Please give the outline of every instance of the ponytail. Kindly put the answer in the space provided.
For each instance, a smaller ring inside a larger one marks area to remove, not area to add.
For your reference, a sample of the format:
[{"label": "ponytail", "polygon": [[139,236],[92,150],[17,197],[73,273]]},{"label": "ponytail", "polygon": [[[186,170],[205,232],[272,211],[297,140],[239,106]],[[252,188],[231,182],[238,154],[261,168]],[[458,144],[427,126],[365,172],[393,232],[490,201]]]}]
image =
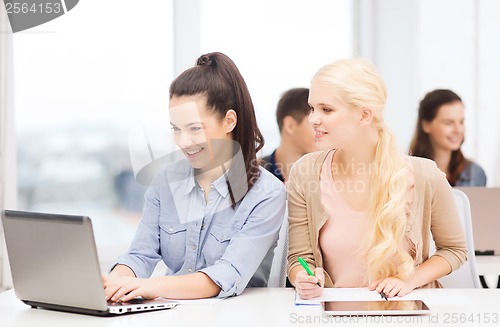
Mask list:
[{"label": "ponytail", "polygon": [[366,239],[362,253],[366,254],[369,281],[373,281],[396,275],[403,279],[407,278],[413,273],[414,267],[413,260],[402,245],[406,242],[405,236],[408,211],[406,207],[408,194],[408,165],[399,151],[392,132],[383,125],[379,129],[379,139],[376,150],[375,158],[376,172],[370,176],[370,184],[371,190],[369,212],[370,217],[368,230],[371,231]]}]

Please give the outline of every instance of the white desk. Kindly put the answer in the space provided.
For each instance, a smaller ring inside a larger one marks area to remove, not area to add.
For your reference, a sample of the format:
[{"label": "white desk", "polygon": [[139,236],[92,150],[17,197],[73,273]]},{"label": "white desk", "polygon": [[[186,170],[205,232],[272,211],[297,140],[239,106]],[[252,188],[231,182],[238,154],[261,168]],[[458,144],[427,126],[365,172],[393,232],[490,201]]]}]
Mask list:
[{"label": "white desk", "polygon": [[140,326],[154,327],[193,326],[297,326],[301,325],[312,326],[323,324],[331,326],[340,325],[370,326],[374,325],[413,326],[500,326],[500,289],[437,289],[415,290],[424,301],[430,301],[435,304],[431,306],[432,314],[428,316],[384,317],[323,317],[319,306],[294,306],[294,289],[276,288],[261,288],[259,289],[247,289],[242,295],[222,301],[210,306],[180,306],[170,310],[104,318],[31,308],[19,301],[12,290],[0,294],[0,327],[11,327],[49,326],[56,327],[91,327],[109,326],[113,327]]},{"label": "white desk", "polygon": [[493,255],[491,256],[476,256],[476,262],[479,276],[480,275],[500,275],[500,255]]}]

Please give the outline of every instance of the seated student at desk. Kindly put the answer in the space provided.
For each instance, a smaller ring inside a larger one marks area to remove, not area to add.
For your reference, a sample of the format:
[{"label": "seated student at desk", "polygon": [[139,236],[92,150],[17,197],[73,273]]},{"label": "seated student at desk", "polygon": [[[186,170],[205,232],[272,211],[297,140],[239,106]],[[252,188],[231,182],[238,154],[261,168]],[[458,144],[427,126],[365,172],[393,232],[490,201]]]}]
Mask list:
[{"label": "seated student at desk", "polygon": [[309,89],[305,88],[293,88],[285,92],[279,100],[276,111],[276,118],[280,133],[281,140],[279,146],[270,155],[266,156],[261,159],[261,165],[283,182],[287,182],[290,169],[294,162],[305,154],[316,150],[316,143],[314,135],[314,131],[306,119],[310,111],[308,102]]},{"label": "seated student at desk", "polygon": [[[127,301],[136,297],[151,298],[159,297],[185,299],[234,296],[239,294],[247,287],[266,287],[274,250],[285,212],[286,190],[282,183],[271,174],[257,164],[256,153],[262,148],[264,141],[257,125],[252,101],[244,79],[231,59],[218,52],[200,56],[195,67],[187,70],[177,77],[170,86],[170,122],[175,142],[187,159],[167,166],[159,173],[154,184],[146,192],[143,216],[129,251],[119,259],[109,275],[104,277],[106,298],[115,301]],[[163,260],[169,269],[166,276],[149,278],[158,260]]]},{"label": "seated student at desk", "polygon": [[[451,189],[444,175],[432,160],[405,156],[399,152],[393,135],[384,122],[383,115],[386,99],[385,83],[373,65],[363,59],[345,59],[325,66],[316,73],[311,82],[309,101],[311,109],[309,121],[315,129],[318,148],[324,151],[307,154],[296,162],[291,171],[288,186],[289,243],[288,272],[291,281],[302,298],[306,299],[321,296],[324,287],[364,287],[384,293],[389,297],[402,296],[419,287],[440,287],[437,279],[460,267],[467,259],[466,244]],[[297,260],[301,256],[313,269],[315,276],[309,276]],[[437,249],[435,255],[429,257],[429,237],[434,237]]]},{"label": "seated student at desk", "polygon": [[[486,186],[487,178],[483,169],[475,162],[465,157],[461,150],[461,146],[464,141],[465,130],[464,119],[464,105],[460,97],[453,91],[446,89],[436,89],[426,94],[419,104],[417,122],[413,138],[410,147],[410,155],[431,159],[435,161],[437,165],[446,175],[447,179],[451,186],[477,186],[481,187]],[[484,275],[479,277],[483,287],[488,288]],[[497,287],[500,287],[500,277],[497,280]]]},{"label": "seated student at desk", "polygon": [[421,101],[419,106],[417,124],[410,148],[410,154],[414,156],[422,157],[434,160],[439,168],[445,173],[449,183],[453,186],[485,186],[487,181],[486,175],[484,171],[479,165],[465,157],[460,149],[464,139],[464,106],[461,99],[457,94],[450,90],[444,89],[437,89],[426,94]]}]

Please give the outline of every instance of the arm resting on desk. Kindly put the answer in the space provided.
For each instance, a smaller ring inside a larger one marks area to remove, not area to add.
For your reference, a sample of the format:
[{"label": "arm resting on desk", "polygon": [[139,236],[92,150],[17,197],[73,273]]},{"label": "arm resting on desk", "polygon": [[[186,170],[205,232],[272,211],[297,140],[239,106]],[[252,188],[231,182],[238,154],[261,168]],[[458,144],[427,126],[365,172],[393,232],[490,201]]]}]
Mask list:
[{"label": "arm resting on desk", "polygon": [[445,259],[439,256],[432,256],[416,268],[412,276],[406,280],[399,279],[397,276],[393,277],[389,277],[382,280],[375,281],[369,285],[369,290],[375,290],[378,292],[384,292],[388,297],[403,296],[414,290],[414,289],[427,284],[440,278],[450,273],[452,270],[450,263]]},{"label": "arm resting on desk", "polygon": [[447,260],[442,257],[436,255],[431,257],[416,268],[412,278],[412,287],[417,288],[427,284],[451,273],[452,269],[451,265]]},{"label": "arm resting on desk", "polygon": [[113,271],[109,279],[105,280],[105,290],[106,298],[115,301],[121,301],[126,302],[138,296],[149,299],[160,297],[180,299],[192,299],[207,298],[215,296],[220,292],[220,287],[215,284],[207,275],[201,272],[186,275],[176,276],[163,276],[151,278],[136,278],[131,269],[126,266],[118,265]]}]

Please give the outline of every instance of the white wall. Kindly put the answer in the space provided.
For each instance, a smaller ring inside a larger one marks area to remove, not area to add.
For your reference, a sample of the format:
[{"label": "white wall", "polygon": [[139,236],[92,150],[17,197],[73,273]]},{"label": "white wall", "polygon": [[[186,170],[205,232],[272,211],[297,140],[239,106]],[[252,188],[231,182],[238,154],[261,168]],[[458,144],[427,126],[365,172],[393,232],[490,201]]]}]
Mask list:
[{"label": "white wall", "polygon": [[478,2],[478,12],[477,19],[478,33],[477,37],[478,47],[477,61],[478,65],[477,78],[479,82],[477,90],[476,137],[476,144],[477,148],[475,154],[477,159],[485,169],[488,175],[490,186],[500,186],[500,98],[499,94],[500,88],[500,39],[499,35],[500,29],[500,1],[494,0],[482,0]]},{"label": "white wall", "polygon": [[371,60],[378,68],[386,83],[388,94],[385,116],[386,121],[397,136],[399,146],[405,151],[409,143],[411,136],[410,130],[413,128],[416,116],[417,83],[417,77],[418,69],[416,65],[418,49],[418,45],[414,37],[417,29],[417,16],[418,8],[417,1],[400,0],[382,1],[360,0],[360,44],[359,55]]},{"label": "white wall", "polygon": [[279,144],[280,138],[275,116],[277,104],[283,92],[290,88],[299,87],[309,87],[311,78],[320,67],[335,60],[353,56],[353,39],[352,0],[317,0],[313,1],[293,0],[259,0],[245,1],[223,0],[200,0],[201,53],[220,51],[226,53],[237,65],[249,88],[255,108],[258,125],[265,139],[265,145],[262,151],[263,156],[271,153]]},{"label": "white wall", "polygon": [[418,88],[419,99],[424,96],[426,92],[438,88],[449,88],[456,92],[462,99],[466,108],[466,141],[463,146],[464,153],[471,158],[476,158],[477,144],[476,140],[477,92],[478,83],[477,74],[477,48],[475,39],[478,34],[476,27],[476,1],[466,0],[441,0],[437,1],[419,1],[419,9],[420,13],[417,38],[419,67]]},{"label": "white wall", "polygon": [[173,0],[173,17],[174,29],[173,33],[174,71],[174,77],[175,77],[187,69],[193,66],[196,58],[200,56],[200,0]]},{"label": "white wall", "polygon": [[386,119],[396,134],[402,150],[407,151],[414,130],[418,107],[418,103],[427,92],[437,88],[450,88],[461,96],[466,108],[466,139],[463,146],[464,154],[479,163],[485,170],[488,177],[488,186],[500,186],[500,134],[498,126],[500,122],[500,99],[497,95],[500,82],[500,39],[498,35],[500,24],[498,17],[500,13],[500,2],[493,0],[360,0],[359,17],[365,19],[361,22],[359,34],[360,43],[359,54],[372,60],[377,66],[387,82],[388,96]]}]

